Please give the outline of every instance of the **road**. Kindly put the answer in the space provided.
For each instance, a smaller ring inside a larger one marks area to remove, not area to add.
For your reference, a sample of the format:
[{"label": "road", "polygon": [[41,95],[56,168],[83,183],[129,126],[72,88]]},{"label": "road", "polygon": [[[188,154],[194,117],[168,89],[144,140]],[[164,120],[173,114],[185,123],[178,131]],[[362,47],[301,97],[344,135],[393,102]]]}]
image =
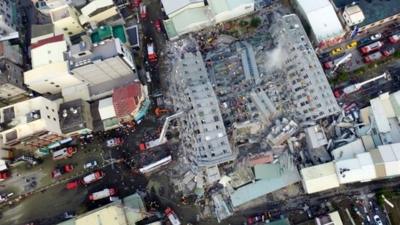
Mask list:
[{"label": "road", "polygon": [[[362,67],[367,66],[362,58],[365,56],[360,53],[359,48],[373,42],[369,37],[374,34],[378,33],[382,33],[382,38],[378,39],[384,43],[383,49],[394,48],[399,51],[400,47],[400,44],[395,44],[389,43],[387,38],[393,33],[400,32],[400,28],[393,29],[389,27],[392,24],[388,24],[385,26],[378,27],[372,30],[367,33],[356,36],[354,39],[349,39],[338,44],[332,47],[325,49],[319,53],[322,65],[323,64],[328,61],[330,61],[340,57],[340,56],[348,54],[352,54],[352,59],[340,66],[340,70],[350,72],[358,69]],[[364,44],[360,45],[360,44],[356,47],[348,49],[346,46],[350,44],[353,41],[359,41],[363,39]],[[335,48],[341,48],[344,50],[340,54],[336,55],[329,54]],[[331,70],[327,70],[327,74],[330,74]],[[365,40],[369,40],[366,43]]]}]

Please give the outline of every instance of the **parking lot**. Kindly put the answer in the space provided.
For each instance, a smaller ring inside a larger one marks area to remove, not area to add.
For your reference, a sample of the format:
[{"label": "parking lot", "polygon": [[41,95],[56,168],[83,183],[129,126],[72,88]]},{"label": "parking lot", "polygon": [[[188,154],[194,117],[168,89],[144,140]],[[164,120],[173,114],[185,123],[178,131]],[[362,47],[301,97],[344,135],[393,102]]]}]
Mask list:
[{"label": "parking lot", "polygon": [[[383,44],[379,51],[383,52],[386,50],[399,50],[400,46],[399,43],[392,43],[389,41],[389,37],[400,32],[400,26],[396,23],[388,24],[388,25],[385,27],[381,27],[362,35],[357,36],[353,39],[343,42],[335,46],[325,49],[319,53],[319,56],[321,63],[326,71],[328,76],[333,76],[335,71],[343,71],[350,72],[358,69],[380,60],[385,60],[386,56],[382,56],[378,59],[373,60],[370,62],[366,62],[365,56],[370,54],[374,52],[362,54],[359,49],[374,42],[381,41]],[[351,58],[343,63],[338,64],[339,60],[350,54],[351,54]],[[332,64],[330,63],[335,62]]]}]

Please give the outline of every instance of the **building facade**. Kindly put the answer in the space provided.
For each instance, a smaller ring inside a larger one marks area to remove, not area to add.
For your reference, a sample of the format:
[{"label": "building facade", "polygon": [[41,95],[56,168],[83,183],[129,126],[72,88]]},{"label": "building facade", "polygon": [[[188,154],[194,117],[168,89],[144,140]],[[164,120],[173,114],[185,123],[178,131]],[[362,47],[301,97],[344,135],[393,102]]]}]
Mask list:
[{"label": "building facade", "polygon": [[207,166],[214,166],[235,159],[236,155],[231,148],[219,108],[219,104],[208,77],[204,63],[199,52],[194,53],[188,53],[184,55],[182,60],[178,61],[173,71],[177,73],[173,75],[176,83],[176,93],[181,96],[175,105],[181,109],[187,111],[186,115],[183,119],[184,129],[182,140],[183,147],[185,148],[189,156],[197,165],[202,167]]},{"label": "building facade", "polygon": [[74,8],[68,5],[62,5],[62,6],[52,9],[49,11],[52,23],[53,23],[55,30],[59,32],[63,32],[65,35],[72,36],[84,32],[84,30],[79,21],[79,15],[78,11]]},{"label": "building facade", "polygon": [[17,4],[15,0],[4,0],[0,2],[0,41],[10,40],[11,39],[15,39],[19,37],[19,34],[17,30],[18,26]]}]

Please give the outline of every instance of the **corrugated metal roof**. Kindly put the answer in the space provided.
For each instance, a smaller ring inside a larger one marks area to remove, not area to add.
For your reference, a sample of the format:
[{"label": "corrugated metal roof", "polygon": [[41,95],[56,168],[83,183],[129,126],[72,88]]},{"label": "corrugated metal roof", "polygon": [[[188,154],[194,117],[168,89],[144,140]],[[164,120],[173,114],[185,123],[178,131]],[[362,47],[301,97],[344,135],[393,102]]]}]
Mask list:
[{"label": "corrugated metal roof", "polygon": [[250,184],[244,186],[238,189],[231,194],[231,199],[233,207],[237,207],[250,201],[258,198],[262,196],[290,185],[300,181],[300,177],[297,170],[293,171],[289,171],[278,178],[272,179],[263,179]]},{"label": "corrugated metal roof", "polygon": [[130,115],[131,113],[137,109],[137,107],[140,107],[140,103],[139,100],[140,100],[142,96],[141,89],[141,84],[137,82],[136,82],[123,87],[117,88],[113,90],[112,100],[114,105],[115,113],[117,117],[122,117]]},{"label": "corrugated metal roof", "polygon": [[258,164],[260,165],[255,165],[254,170],[256,179],[269,179],[278,178],[280,175],[280,166],[277,164]]}]

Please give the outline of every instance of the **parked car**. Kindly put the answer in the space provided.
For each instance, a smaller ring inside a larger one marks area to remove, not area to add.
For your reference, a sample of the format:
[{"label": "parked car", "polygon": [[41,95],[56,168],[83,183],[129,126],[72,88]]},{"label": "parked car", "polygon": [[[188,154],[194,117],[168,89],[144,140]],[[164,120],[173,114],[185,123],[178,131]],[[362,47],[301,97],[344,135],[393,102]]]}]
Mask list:
[{"label": "parked car", "polygon": [[154,22],[155,29],[159,32],[161,32],[161,24],[160,19],[156,19]]},{"label": "parked car", "polygon": [[338,48],[333,49],[331,52],[332,55],[336,55],[340,53],[344,50],[342,47],[338,47]]},{"label": "parked car", "polygon": [[347,45],[346,46],[347,49],[352,49],[356,47],[357,47],[357,42],[355,41],[353,41]]},{"label": "parked car", "polygon": [[377,225],[383,225],[383,224],[379,216],[378,215],[374,215],[374,220],[376,224]]},{"label": "parked car", "polygon": [[247,224],[255,224],[260,222],[264,222],[265,220],[265,216],[263,215],[254,215],[256,216],[251,216],[247,218]]},{"label": "parked car", "polygon": [[382,38],[382,34],[381,33],[377,33],[371,36],[370,37],[371,40],[374,41],[378,40]]},{"label": "parked car", "polygon": [[387,48],[386,48],[382,50],[382,54],[386,57],[391,55],[395,53],[395,48],[393,47],[389,47]]},{"label": "parked car", "polygon": [[67,164],[63,166],[59,166],[53,169],[52,174],[51,172],[52,178],[58,178],[63,175],[63,174],[72,172],[74,170],[74,166],[71,164]]},{"label": "parked car", "polygon": [[7,169],[7,171],[0,171],[0,181],[3,180],[8,179],[10,177],[10,173]]},{"label": "parked car", "polygon": [[90,161],[84,164],[84,169],[92,169],[96,167],[98,165],[96,160],[92,160],[94,161]]},{"label": "parked car", "polygon": [[114,147],[119,146],[123,144],[123,142],[122,138],[116,137],[118,138],[113,138],[106,141],[107,148],[108,147]]},{"label": "parked car", "polygon": [[69,191],[70,190],[76,189],[79,185],[79,181],[77,180],[73,180],[75,181],[71,181],[67,183],[66,187]]}]

